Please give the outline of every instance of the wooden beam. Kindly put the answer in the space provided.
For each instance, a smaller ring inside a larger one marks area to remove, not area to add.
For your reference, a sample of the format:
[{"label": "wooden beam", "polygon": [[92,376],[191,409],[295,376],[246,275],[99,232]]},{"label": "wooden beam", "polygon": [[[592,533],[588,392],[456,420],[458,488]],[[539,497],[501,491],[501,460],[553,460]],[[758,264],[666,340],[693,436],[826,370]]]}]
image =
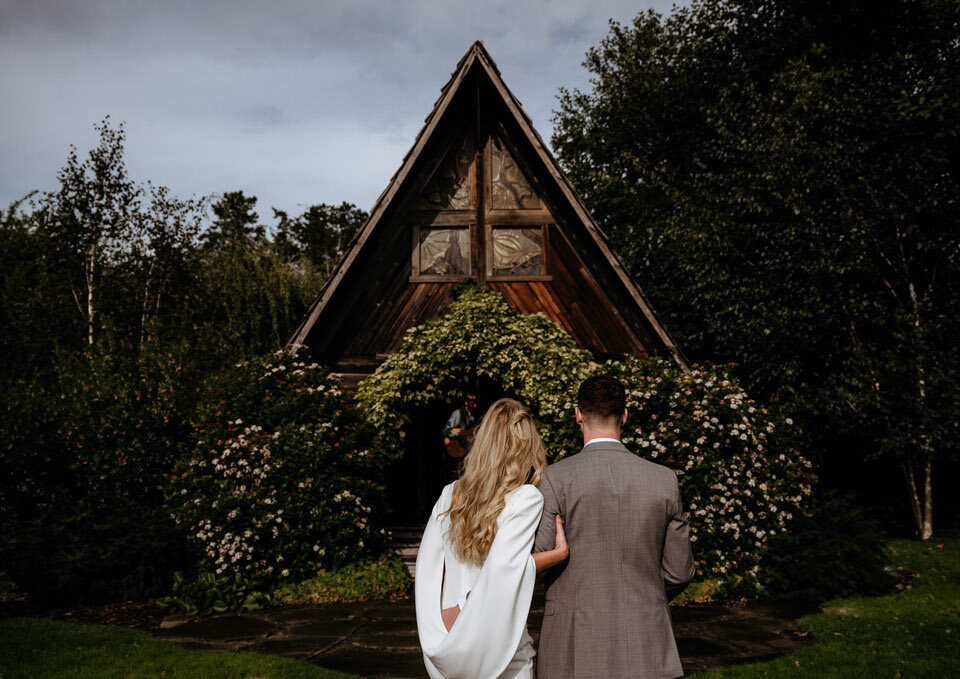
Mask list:
[{"label": "wooden beam", "polygon": [[404,221],[415,222],[422,226],[468,226],[476,221],[476,210],[459,210],[457,211],[412,211]]},{"label": "wooden beam", "polygon": [[478,283],[482,284],[486,281],[488,268],[486,262],[488,257],[487,240],[488,223],[484,217],[486,206],[489,202],[489,167],[487,150],[488,142],[485,138],[481,120],[481,107],[480,82],[477,76],[474,84],[475,108],[474,127],[477,143],[477,152],[476,159],[478,184],[476,196],[477,220],[473,230],[475,255],[473,260],[476,264],[473,270],[474,276]]},{"label": "wooden beam", "polygon": [[491,210],[485,212],[485,219],[490,225],[505,226],[538,226],[555,221],[551,212],[545,209],[531,210]]}]

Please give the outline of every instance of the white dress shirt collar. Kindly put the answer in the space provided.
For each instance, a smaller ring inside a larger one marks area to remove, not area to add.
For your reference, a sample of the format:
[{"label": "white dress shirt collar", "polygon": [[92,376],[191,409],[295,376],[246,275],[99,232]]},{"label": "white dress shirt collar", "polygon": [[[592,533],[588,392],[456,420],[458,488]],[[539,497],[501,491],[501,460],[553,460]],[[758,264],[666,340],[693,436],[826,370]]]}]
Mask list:
[{"label": "white dress shirt collar", "polygon": [[605,442],[610,442],[621,443],[618,439],[614,438],[604,437],[599,437],[591,439],[584,444],[584,448],[589,445],[594,443]]}]

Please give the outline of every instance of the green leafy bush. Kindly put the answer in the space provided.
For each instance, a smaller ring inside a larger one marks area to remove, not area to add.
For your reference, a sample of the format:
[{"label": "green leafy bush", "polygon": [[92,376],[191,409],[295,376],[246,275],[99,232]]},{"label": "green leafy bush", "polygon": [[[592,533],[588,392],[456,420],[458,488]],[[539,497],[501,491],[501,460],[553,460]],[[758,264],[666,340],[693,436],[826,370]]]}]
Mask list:
[{"label": "green leafy bush", "polygon": [[571,425],[566,407],[581,380],[588,376],[594,366],[589,352],[579,348],[574,339],[554,322],[540,313],[523,316],[514,311],[498,293],[477,285],[462,285],[447,315],[409,329],[401,347],[359,386],[357,398],[368,418],[383,436],[384,443],[394,455],[402,455],[404,430],[414,409],[430,404],[458,402],[482,378],[498,384],[503,393],[512,395],[529,407],[538,424],[549,456],[556,457],[572,449]]},{"label": "green leafy bush", "polygon": [[377,560],[368,560],[330,571],[320,570],[315,577],[296,583],[285,584],[276,590],[273,595],[275,603],[290,604],[320,604],[390,598],[406,594],[412,585],[412,579],[404,563],[395,554],[385,554]]},{"label": "green leafy bush", "polygon": [[265,589],[282,579],[295,580],[313,576],[319,567],[335,567],[374,555],[383,547],[383,529],[379,527],[382,460],[372,453],[372,431],[356,415],[350,399],[340,389],[337,381],[318,365],[283,351],[241,363],[213,378],[205,388],[194,449],[172,473],[168,499],[171,516],[197,550],[197,569],[219,576],[239,576]]},{"label": "green leafy bush", "polygon": [[195,381],[181,366],[182,348],[151,345],[135,354],[113,345],[110,333],[83,355],[59,354],[51,372],[8,387],[0,398],[0,560],[0,567],[30,594],[65,599],[149,597],[163,591],[173,570],[184,567],[185,550],[181,539],[162,514],[164,480],[191,434],[188,419],[193,409]]},{"label": "green leafy bush", "polygon": [[184,565],[187,555],[182,541],[159,508],[150,508],[127,501],[94,506],[82,501],[73,506],[53,511],[22,526],[11,538],[4,566],[19,587],[40,599],[81,600],[140,599],[166,592],[171,573]]},{"label": "green leafy bush", "polygon": [[896,570],[886,554],[886,542],[877,523],[848,495],[827,493],[795,521],[790,530],[772,538],[761,558],[761,581],[769,596],[815,604],[833,598],[878,594],[892,589],[897,583]]},{"label": "green leafy bush", "polygon": [[200,573],[192,580],[187,580],[182,572],[174,572],[172,593],[168,596],[157,600],[157,605],[166,610],[196,615],[253,610],[272,603],[270,596],[259,589],[257,585],[239,574],[217,576],[209,572]]}]

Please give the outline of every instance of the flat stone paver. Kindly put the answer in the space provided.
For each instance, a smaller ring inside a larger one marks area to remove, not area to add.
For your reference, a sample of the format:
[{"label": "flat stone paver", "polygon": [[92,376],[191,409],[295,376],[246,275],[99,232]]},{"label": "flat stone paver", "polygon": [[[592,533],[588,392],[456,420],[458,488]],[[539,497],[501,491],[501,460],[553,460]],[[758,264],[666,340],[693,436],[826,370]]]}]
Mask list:
[{"label": "flat stone paver", "polygon": [[[416,631],[415,610],[412,596],[404,599],[319,606],[291,606],[270,608],[238,615],[221,615],[198,619],[170,616],[155,634],[190,648],[214,651],[252,651],[304,660],[324,667],[378,679],[418,679],[426,677]],[[675,636],[685,672],[715,669],[731,665],[762,660],[789,653],[814,643],[812,637],[800,635],[795,621],[809,610],[767,602],[749,602],[741,604],[717,605],[708,604],[671,607]],[[528,624],[534,642],[538,642],[543,610],[543,589],[538,585]]]},{"label": "flat stone paver", "polygon": [[207,641],[218,642],[234,640],[240,641],[270,635],[278,631],[276,624],[259,616],[247,614],[242,615],[220,616],[190,620],[160,631],[156,634],[160,637],[174,635],[178,637],[184,636],[197,641]]}]

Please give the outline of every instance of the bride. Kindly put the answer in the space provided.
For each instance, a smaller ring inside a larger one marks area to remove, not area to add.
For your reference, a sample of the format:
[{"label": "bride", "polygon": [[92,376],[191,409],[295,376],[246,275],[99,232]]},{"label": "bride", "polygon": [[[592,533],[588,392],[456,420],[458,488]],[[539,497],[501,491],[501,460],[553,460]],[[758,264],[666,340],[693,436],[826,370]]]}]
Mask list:
[{"label": "bride", "polygon": [[503,398],[490,406],[478,429],[459,480],[445,487],[434,507],[420,544],[415,573],[415,591],[418,632],[428,674],[434,679],[532,679],[534,650],[526,625],[534,585],[535,573],[566,560],[569,553],[561,521],[557,516],[557,536],[554,550],[530,554],[543,507],[543,497],[537,488],[546,465],[543,444],[527,408],[513,399]]}]

